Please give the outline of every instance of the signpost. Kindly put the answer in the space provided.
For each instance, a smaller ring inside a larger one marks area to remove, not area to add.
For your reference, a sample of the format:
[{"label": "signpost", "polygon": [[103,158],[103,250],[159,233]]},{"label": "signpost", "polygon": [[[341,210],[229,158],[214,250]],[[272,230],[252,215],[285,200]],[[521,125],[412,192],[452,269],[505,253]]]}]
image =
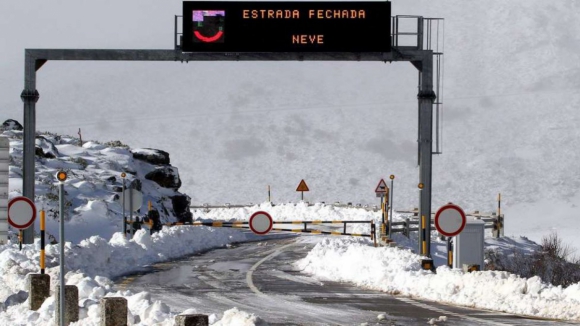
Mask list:
[{"label": "signpost", "polygon": [[267,212],[259,211],[251,215],[249,222],[249,226],[252,232],[258,235],[264,235],[268,233],[272,229],[273,225],[273,221],[271,216]]},{"label": "signpost", "polygon": [[435,226],[438,232],[443,235],[448,237],[452,237],[457,235],[464,229],[466,222],[466,217],[464,211],[458,206],[450,203],[441,207],[436,213],[435,218]]},{"label": "signpost", "polygon": [[127,198],[130,200],[124,200],[123,205],[123,211],[128,210],[130,217],[129,222],[131,226],[130,230],[133,235],[135,230],[132,228],[133,222],[133,213],[141,208],[143,203],[143,194],[139,191],[132,188],[128,188],[123,191],[123,198]]},{"label": "signpost", "polygon": [[64,316],[65,308],[65,271],[64,267],[65,263],[65,258],[64,249],[65,245],[64,222],[64,182],[67,178],[67,173],[63,171],[59,171],[56,176],[59,182],[59,208],[60,230],[59,234],[60,250],[60,308],[59,312],[60,322],[60,326],[65,326],[65,314]]},{"label": "signpost", "polygon": [[447,236],[447,250],[448,266],[452,267],[453,261],[452,255],[451,238],[461,233],[465,227],[466,223],[466,217],[464,211],[458,206],[451,203],[443,206],[436,212],[434,224],[437,230],[440,234]]},{"label": "signpost", "polygon": [[382,236],[386,235],[387,231],[386,223],[385,222],[387,219],[387,208],[389,188],[388,188],[384,179],[381,179],[375,189],[376,196],[381,198],[381,203],[382,219],[381,230],[381,234]]},{"label": "signpost", "polygon": [[301,198],[302,202],[304,200],[304,196],[303,195],[304,191],[309,191],[309,189],[307,185],[304,180],[305,179],[302,179],[297,188],[296,191],[300,191],[301,193]]},{"label": "signpost", "polygon": [[339,2],[279,2],[267,1],[263,2],[231,1],[226,2],[214,1],[184,1],[183,6],[183,30],[182,51],[187,52],[358,52],[390,52],[391,44],[390,27],[391,3],[386,1],[378,2],[361,1]]}]

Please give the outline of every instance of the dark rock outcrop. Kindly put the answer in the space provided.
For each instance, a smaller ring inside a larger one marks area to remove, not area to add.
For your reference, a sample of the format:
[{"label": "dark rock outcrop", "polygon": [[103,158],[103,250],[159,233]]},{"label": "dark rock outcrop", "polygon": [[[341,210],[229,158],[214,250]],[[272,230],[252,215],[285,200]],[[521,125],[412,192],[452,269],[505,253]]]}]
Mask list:
[{"label": "dark rock outcrop", "polygon": [[55,158],[60,156],[58,150],[53,143],[49,140],[42,136],[36,136],[35,145],[35,154],[38,156],[46,158]]},{"label": "dark rock outcrop", "polygon": [[142,183],[140,179],[134,179],[129,186],[129,188],[132,188],[138,191],[142,191]]},{"label": "dark rock outcrop", "polygon": [[169,153],[161,150],[145,148],[143,149],[138,149],[132,150],[133,158],[149,163],[153,165],[170,165]]},{"label": "dark rock outcrop", "polygon": [[177,168],[169,166],[163,166],[165,167],[160,167],[152,171],[145,175],[145,179],[151,180],[155,182],[159,185],[164,188],[169,188],[173,189],[177,191],[181,185],[181,180],[180,180]]},{"label": "dark rock outcrop", "polygon": [[172,202],[173,209],[176,217],[178,218],[179,222],[191,222],[193,217],[192,213],[190,212],[190,208],[191,198],[186,195],[175,195],[177,196],[170,197]]},{"label": "dark rock outcrop", "polygon": [[23,130],[23,126],[17,121],[12,119],[7,119],[2,125],[3,129],[6,130],[16,130],[20,131]]}]

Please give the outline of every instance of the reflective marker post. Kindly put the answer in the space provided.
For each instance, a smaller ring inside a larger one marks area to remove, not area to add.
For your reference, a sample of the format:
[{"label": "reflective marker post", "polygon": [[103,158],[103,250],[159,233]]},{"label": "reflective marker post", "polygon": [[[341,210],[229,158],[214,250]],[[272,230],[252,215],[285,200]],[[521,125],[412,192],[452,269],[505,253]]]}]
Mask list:
[{"label": "reflective marker post", "polygon": [[59,181],[59,207],[60,229],[59,235],[60,247],[60,317],[60,326],[65,326],[65,272],[64,266],[65,262],[64,248],[65,244],[64,223],[64,182],[67,178],[67,174],[63,171],[59,171],[57,174],[57,178]]},{"label": "reflective marker post", "polygon": [[41,274],[45,274],[45,213],[44,209],[40,211],[40,238],[41,236],[40,243],[41,248],[40,251],[40,269]]}]

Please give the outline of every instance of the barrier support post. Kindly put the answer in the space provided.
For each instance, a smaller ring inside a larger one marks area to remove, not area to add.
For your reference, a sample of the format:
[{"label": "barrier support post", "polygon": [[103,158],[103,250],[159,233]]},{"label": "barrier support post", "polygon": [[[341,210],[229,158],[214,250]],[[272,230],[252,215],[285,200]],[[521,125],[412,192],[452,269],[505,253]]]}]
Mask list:
[{"label": "barrier support post", "polygon": [[451,237],[447,237],[447,250],[448,252],[447,259],[448,257],[447,262],[449,268],[453,268],[453,251]]},{"label": "barrier support post", "polygon": [[421,251],[421,255],[427,255],[428,257],[427,250],[426,232],[426,219],[425,215],[422,215],[421,218],[421,227],[422,239],[421,237],[422,242]]},{"label": "barrier support post", "polygon": [[41,274],[45,274],[45,211],[41,209],[40,214],[40,245],[41,249],[40,250],[40,272]]},{"label": "barrier support post", "polygon": [[377,247],[376,232],[375,224],[374,221],[371,221],[371,240],[375,241],[374,242],[374,246]]}]

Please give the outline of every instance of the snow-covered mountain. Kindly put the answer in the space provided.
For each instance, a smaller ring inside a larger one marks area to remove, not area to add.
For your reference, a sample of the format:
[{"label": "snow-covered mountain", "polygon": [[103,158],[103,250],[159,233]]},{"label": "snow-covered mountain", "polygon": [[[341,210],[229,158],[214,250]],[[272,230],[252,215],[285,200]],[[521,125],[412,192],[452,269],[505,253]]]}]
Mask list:
[{"label": "snow-covered mountain", "polygon": [[[37,129],[73,135],[80,128],[87,139],[119,140],[133,147],[163,148],[172,154],[172,164],[179,167],[183,191],[196,203],[255,203],[267,200],[267,185],[271,185],[274,202],[297,200],[296,185],[304,178],[312,190],[305,197],[309,201],[377,203],[373,190],[380,178],[396,174],[394,208],[418,206],[418,170],[416,164],[417,115],[416,110],[416,69],[407,63],[333,62],[207,62],[173,63],[49,62],[39,70],[38,88],[41,96],[37,106]],[[580,196],[580,173],[576,163],[580,158],[580,132],[578,128],[580,97],[580,22],[577,18],[580,6],[576,0],[549,1],[531,0],[498,1],[422,0],[392,0],[393,13],[445,18],[445,74],[443,126],[443,155],[434,158],[433,181],[433,208],[451,201],[471,210],[494,211],[496,194],[502,192],[507,234],[525,235],[537,240],[554,229],[567,241],[580,248],[574,227]],[[21,112],[23,48],[172,48],[173,16],[180,14],[182,1],[173,0],[160,2],[66,1],[55,4],[32,0],[25,3],[1,2],[0,37],[4,43],[0,65],[0,105],[9,119]]]}]

